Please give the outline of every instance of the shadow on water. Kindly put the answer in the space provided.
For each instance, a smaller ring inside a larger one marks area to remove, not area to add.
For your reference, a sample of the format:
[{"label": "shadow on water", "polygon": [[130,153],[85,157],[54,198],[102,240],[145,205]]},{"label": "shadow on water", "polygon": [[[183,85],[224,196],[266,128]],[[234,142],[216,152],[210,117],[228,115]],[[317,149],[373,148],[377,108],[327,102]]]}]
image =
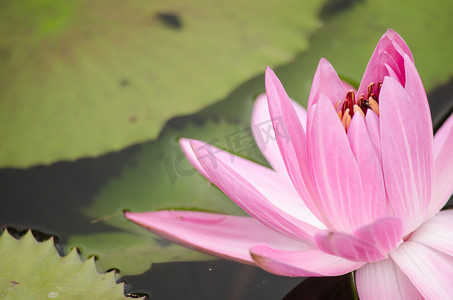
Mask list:
[{"label": "shadow on water", "polygon": [[47,166],[39,166],[26,169],[0,169],[0,198],[3,204],[0,214],[0,227],[14,227],[18,229],[33,229],[59,237],[63,242],[68,235],[90,233],[98,231],[109,231],[110,227],[101,223],[93,224],[81,213],[82,209],[90,204],[98,191],[103,185],[113,178],[120,175],[124,166],[130,163],[129,159],[140,146],[133,146],[119,152],[107,154],[97,158],[86,158],[71,162],[60,162]]},{"label": "shadow on water", "polygon": [[320,300],[350,300],[355,298],[352,289],[350,274],[345,274],[347,275],[333,277],[311,278],[306,279],[283,298],[283,300],[297,300],[301,299]]},{"label": "shadow on water", "polygon": [[225,300],[248,299],[273,299],[278,300],[283,298],[285,294],[305,279],[301,278],[287,278],[270,274],[258,268],[229,261],[223,260],[218,260],[207,262],[184,262],[160,264],[153,264],[153,267],[143,275],[135,276],[127,276],[123,278],[127,284],[127,292],[134,292],[145,293],[149,295],[151,299],[160,299],[164,300],[179,299],[220,299]]},{"label": "shadow on water", "polygon": [[433,127],[435,133],[453,112],[453,78],[451,78],[450,81],[431,92],[428,96],[429,103],[433,122]]}]

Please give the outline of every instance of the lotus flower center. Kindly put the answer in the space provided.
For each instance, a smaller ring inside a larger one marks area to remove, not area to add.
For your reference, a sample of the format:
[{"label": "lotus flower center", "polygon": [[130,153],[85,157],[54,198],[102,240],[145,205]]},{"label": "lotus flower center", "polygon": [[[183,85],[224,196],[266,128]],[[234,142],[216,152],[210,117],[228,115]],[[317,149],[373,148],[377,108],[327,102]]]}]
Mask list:
[{"label": "lotus flower center", "polygon": [[[361,114],[364,118],[369,109],[370,109],[379,116],[379,96],[380,90],[382,86],[382,82],[378,82],[378,84],[371,82],[367,88],[367,95],[361,94],[359,98],[356,100],[355,92],[351,90],[347,92],[345,99],[341,99],[336,103],[335,108],[342,123],[346,131],[347,131],[352,118],[357,112]],[[338,108],[342,102],[341,109]]]}]

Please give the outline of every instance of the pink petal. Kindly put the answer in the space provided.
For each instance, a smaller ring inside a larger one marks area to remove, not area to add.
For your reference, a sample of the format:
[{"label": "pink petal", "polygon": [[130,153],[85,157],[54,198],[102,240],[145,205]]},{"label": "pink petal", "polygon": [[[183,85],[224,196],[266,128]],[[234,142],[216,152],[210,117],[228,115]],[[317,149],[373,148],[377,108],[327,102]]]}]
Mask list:
[{"label": "pink petal", "polygon": [[[381,64],[377,62],[382,53],[385,52],[395,61],[396,67],[392,64],[390,64],[394,70],[396,74],[400,74],[403,76],[402,80],[405,80],[403,71],[404,67],[403,55],[407,54],[406,55],[413,60],[412,55],[409,48],[401,37],[393,30],[389,29],[382,37],[378,43],[371,57],[363,76],[358,92],[359,95],[366,93],[366,89],[370,82],[370,79],[373,78],[372,81],[376,83],[376,77],[379,80],[383,80],[383,77],[377,77],[373,75],[379,68],[377,65]],[[401,72],[396,71],[401,69]]]},{"label": "pink petal", "polygon": [[358,229],[352,234],[324,231],[320,232],[315,235],[315,239],[316,243],[320,249],[330,254],[339,256],[352,261],[376,261],[386,257],[388,252],[392,251],[402,242],[401,238],[403,233],[401,222],[398,218],[392,217],[386,217],[377,220],[370,224],[362,227]]},{"label": "pink petal", "polygon": [[249,251],[253,245],[264,243],[266,244],[289,249],[305,249],[307,245],[287,237],[271,229],[252,218],[200,212],[184,211],[154,211],[156,212],[136,213],[126,213],[126,217],[130,220],[165,238],[181,244],[187,247],[195,249],[213,255],[228,259],[250,264],[254,264]]},{"label": "pink petal", "polygon": [[[262,93],[255,101],[252,116],[252,130],[257,144],[263,154],[271,165],[273,169],[282,174],[288,174],[282,157],[279,150],[269,111],[269,109],[266,95]],[[306,122],[306,110],[296,102],[292,101],[295,110],[304,129]]]},{"label": "pink petal", "polygon": [[345,88],[345,86],[339,78],[336,72],[330,63],[325,59],[321,58],[313,80],[312,87],[310,93],[307,107],[309,108],[313,105],[316,104],[321,94],[328,95],[334,106],[337,102],[337,101],[345,98],[347,91]]},{"label": "pink petal", "polygon": [[274,249],[265,245],[256,245],[251,248],[251,254],[257,265],[269,272],[279,275],[299,277],[304,276],[335,276],[344,274],[352,271],[362,266],[363,263],[354,262],[335,256],[330,255],[316,249],[312,249],[303,251],[291,251]]},{"label": "pink petal", "polygon": [[393,41],[394,45],[396,45],[399,47],[394,46],[396,49],[397,47],[398,52],[402,54],[404,53],[405,54],[413,61],[414,61],[412,54],[410,50],[410,49],[402,38],[398,33],[391,29],[388,29],[386,33],[383,35],[389,38]]},{"label": "pink petal", "polygon": [[419,133],[425,138],[426,138],[425,143],[430,146],[429,153],[430,156],[433,156],[432,143],[433,145],[433,133],[432,120],[429,106],[428,101],[424,87],[420,77],[418,73],[412,60],[406,55],[404,55],[404,65],[405,71],[406,81],[404,86],[407,93],[411,99],[411,104],[417,112],[418,122],[421,126],[420,126],[423,131]]},{"label": "pink petal", "polygon": [[231,199],[249,214],[265,224],[286,235],[301,239],[308,240],[312,239],[313,234],[318,230],[313,224],[323,226],[302,203],[290,183],[285,177],[280,176],[272,170],[239,157],[234,156],[232,161],[230,154],[210,146],[209,148],[199,141],[192,140],[191,144],[199,162],[207,174],[209,179]]},{"label": "pink petal", "polygon": [[384,183],[382,172],[381,164],[367,130],[365,123],[365,119],[358,113],[356,113],[351,121],[347,134],[352,151],[358,166],[363,187],[363,198],[356,200],[355,205],[362,208],[361,212],[366,220],[373,220],[379,217],[386,215],[387,211],[386,199]]},{"label": "pink petal", "polygon": [[439,129],[436,134],[435,133],[433,144],[434,142],[433,149],[434,155],[437,159],[437,156],[441,153],[451,136],[453,128],[453,115],[452,113]]},{"label": "pink petal", "polygon": [[432,199],[428,209],[430,216],[438,212],[450,198],[453,192],[453,117],[453,113],[438,131],[434,138],[435,169]]},{"label": "pink petal", "polygon": [[360,299],[367,300],[380,300],[384,299],[393,300],[411,300],[424,299],[408,278],[391,259],[386,259],[378,262],[367,264],[355,272],[355,279],[357,288]]},{"label": "pink petal", "polygon": [[424,220],[426,216],[426,209],[431,197],[431,185],[433,165],[431,135],[427,133],[420,120],[426,112],[413,105],[412,99],[395,79],[386,76],[381,90],[380,99],[380,127],[382,160],[385,184],[390,204],[393,209],[394,215],[402,219],[404,232],[409,233],[419,226]]},{"label": "pink petal", "polygon": [[411,234],[409,240],[420,243],[435,249],[443,252],[453,257],[453,210],[445,210],[441,211],[418,228],[415,232]]},{"label": "pink petal", "polygon": [[411,241],[406,241],[395,251],[390,254],[392,259],[407,276],[422,295],[427,299],[453,299],[453,257],[421,244]]},{"label": "pink petal", "polygon": [[385,258],[386,254],[382,253],[376,246],[353,235],[345,233],[328,231],[318,232],[315,236],[316,243],[319,249],[329,254],[341,257],[351,261],[360,262],[374,262]]},{"label": "pink petal", "polygon": [[383,253],[387,253],[394,250],[402,241],[403,231],[401,220],[395,217],[385,217],[376,220],[371,224],[362,227],[358,229],[354,232],[354,236],[355,236],[362,240],[370,243],[374,245]]},{"label": "pink petal", "polygon": [[366,116],[366,123],[367,129],[370,139],[375,147],[375,151],[379,160],[381,161],[381,150],[380,131],[379,116],[371,110],[368,110]]},{"label": "pink petal", "polygon": [[352,232],[357,228],[371,222],[370,215],[370,208],[368,204],[364,202],[363,186],[358,165],[352,152],[343,126],[340,121],[336,112],[329,99],[322,94],[316,105],[316,110],[314,113],[312,130],[308,134],[312,168],[317,189],[319,194],[318,205],[322,209],[323,213],[326,217],[325,222],[329,222],[330,226],[326,224],[330,229],[337,231]]},{"label": "pink petal", "polygon": [[[211,181],[201,165],[198,160],[194,152],[190,143],[191,139],[181,138],[180,137],[179,142],[180,146],[189,162],[194,166],[194,168],[206,178]],[[213,147],[206,143],[206,147]]]},{"label": "pink petal", "polygon": [[382,82],[385,76],[389,75],[395,79],[397,79],[402,84],[404,84],[404,78],[399,68],[397,63],[391,55],[384,51],[379,53],[374,62],[373,65],[369,66],[362,79],[361,84],[358,91],[358,95],[367,95],[367,89],[368,85],[372,82],[376,84],[380,81]]},{"label": "pink petal", "polygon": [[391,77],[399,81],[400,81],[401,84],[404,84],[403,79],[401,78],[403,78],[401,74],[396,72],[396,71],[387,64],[385,64],[385,67],[387,71],[389,77]]},{"label": "pink petal", "polygon": [[324,221],[324,218],[314,200],[316,196],[315,189],[309,168],[305,132],[300,122],[297,114],[291,102],[282,85],[272,70],[268,68],[265,75],[266,95],[267,95],[270,114],[275,132],[279,132],[282,134],[277,134],[277,142],[287,170],[290,177],[298,193],[307,206],[318,219]]}]

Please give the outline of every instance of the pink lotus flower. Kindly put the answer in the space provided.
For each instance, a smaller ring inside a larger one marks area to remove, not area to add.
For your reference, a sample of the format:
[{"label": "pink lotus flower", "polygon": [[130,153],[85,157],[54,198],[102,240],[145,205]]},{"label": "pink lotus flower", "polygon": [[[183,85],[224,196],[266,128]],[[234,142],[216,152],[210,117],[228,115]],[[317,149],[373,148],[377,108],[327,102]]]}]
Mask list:
[{"label": "pink lotus flower", "polygon": [[168,239],[211,254],[260,267],[275,274],[287,276],[333,276],[355,271],[356,285],[361,299],[453,299],[453,210],[440,211],[453,192],[453,115],[448,119],[433,139],[431,117],[425,92],[408,47],[396,32],[389,29],[380,40],[371,58],[357,92],[346,90],[333,68],[325,59],[321,59],[315,75],[306,110],[290,99],[273,71],[267,68],[265,79],[266,96],[260,96],[256,101],[251,124],[258,124],[272,119],[275,141],[262,142],[259,130],[255,127],[254,134],[263,153],[272,166],[272,170],[239,157],[232,159],[230,154],[198,141],[181,139],[180,143],[188,159],[199,172],[218,187],[252,217],[245,217],[186,211],[162,211],[143,213],[126,213],[127,218]]}]

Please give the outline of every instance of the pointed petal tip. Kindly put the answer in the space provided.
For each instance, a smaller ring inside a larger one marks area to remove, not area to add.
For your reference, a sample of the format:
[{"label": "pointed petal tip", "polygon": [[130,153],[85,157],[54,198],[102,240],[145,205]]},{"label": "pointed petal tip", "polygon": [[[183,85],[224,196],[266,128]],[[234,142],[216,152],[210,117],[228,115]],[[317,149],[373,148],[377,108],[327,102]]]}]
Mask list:
[{"label": "pointed petal tip", "polygon": [[192,150],[195,154],[196,152],[195,150],[206,145],[208,145],[207,143],[194,139],[187,138],[183,137],[182,137],[180,138],[179,138],[178,142],[182,149],[186,154],[187,156],[187,151]]},{"label": "pointed petal tip", "polygon": [[141,225],[141,221],[143,216],[145,213],[140,213],[128,212],[124,212],[124,214],[125,218],[132,222],[133,222],[137,224]]},{"label": "pointed petal tip", "polygon": [[335,70],[332,65],[326,58],[322,57],[319,61],[318,66],[318,71],[322,70],[322,71],[327,73],[328,74],[330,72],[334,72],[336,76],[336,74],[337,74]]},{"label": "pointed petal tip", "polygon": [[390,28],[386,31],[386,32],[381,39],[388,38],[396,44],[401,49],[397,49],[400,54],[404,54],[403,53],[407,54],[413,63],[414,59],[409,47],[402,37],[394,30]]},{"label": "pointed petal tip", "polygon": [[212,181],[212,179],[209,175],[209,172],[206,172],[206,168],[209,169],[217,169],[218,162],[215,154],[214,153],[211,145],[197,140],[190,140],[190,145],[198,163],[203,170],[197,169],[210,180]]},{"label": "pointed petal tip", "polygon": [[184,149],[187,145],[191,145],[190,144],[191,139],[186,138],[182,137],[178,139],[178,144],[179,142],[180,147]]},{"label": "pointed petal tip", "polygon": [[265,82],[266,90],[267,92],[268,84],[271,83],[274,85],[275,85],[275,81],[279,81],[279,80],[277,76],[273,70],[269,67],[266,68],[265,77]]},{"label": "pointed petal tip", "polygon": [[402,40],[401,36],[394,30],[392,28],[388,28],[384,34],[383,35],[381,39],[388,37],[389,38],[392,40],[395,40],[395,38],[401,40]]},{"label": "pointed petal tip", "polygon": [[334,68],[328,60],[324,58],[321,58],[318,64],[313,80],[309,96],[307,107],[308,108],[312,106],[317,103],[321,93],[327,95],[336,100],[332,100],[334,105],[339,99],[343,98],[346,93],[345,88],[337,73]]},{"label": "pointed petal tip", "polygon": [[396,79],[389,76],[384,76],[381,90],[381,93],[384,87],[384,86],[391,85],[392,87],[397,86],[401,86],[401,85]]},{"label": "pointed petal tip", "polygon": [[322,57],[323,58],[320,58],[319,64],[326,64],[331,65],[331,64],[326,58]]},{"label": "pointed petal tip", "polygon": [[197,140],[190,139],[189,142],[189,143],[192,148],[194,152],[197,156],[198,158],[198,153],[201,151],[205,150],[206,147],[204,146],[207,145],[202,142]]},{"label": "pointed petal tip", "polygon": [[274,71],[268,66],[267,65],[265,73],[265,77],[267,77],[271,75],[275,75]]},{"label": "pointed petal tip", "polygon": [[271,117],[277,117],[272,115],[272,108],[273,104],[274,104],[280,107],[282,104],[282,102],[289,102],[290,99],[285,90],[280,80],[274,72],[269,68],[268,68],[265,75],[265,88]]}]

